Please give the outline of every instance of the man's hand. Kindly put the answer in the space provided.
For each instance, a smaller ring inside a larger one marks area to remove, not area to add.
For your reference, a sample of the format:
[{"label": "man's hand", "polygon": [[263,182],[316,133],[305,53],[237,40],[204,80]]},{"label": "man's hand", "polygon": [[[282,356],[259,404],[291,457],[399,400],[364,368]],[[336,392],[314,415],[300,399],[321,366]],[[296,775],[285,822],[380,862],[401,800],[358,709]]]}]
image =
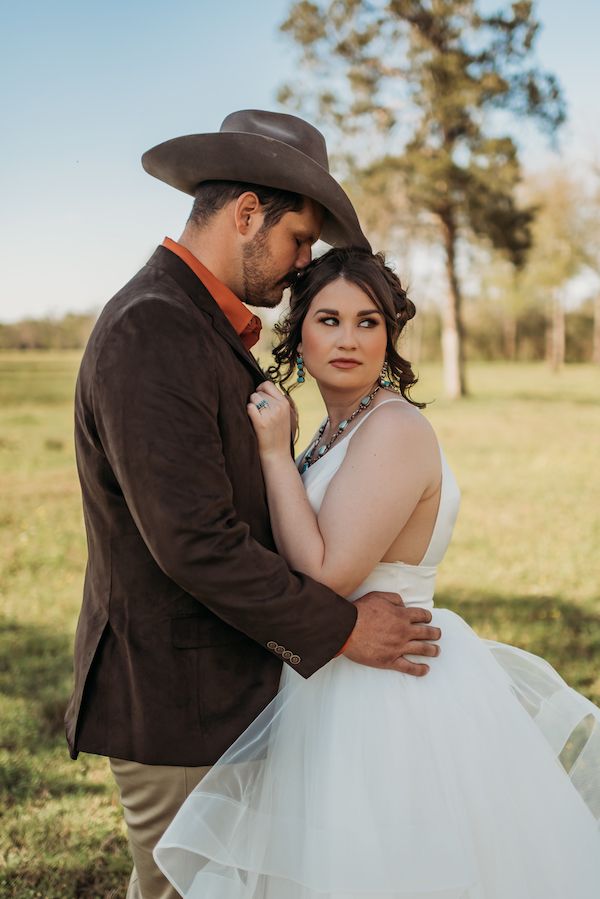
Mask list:
[{"label": "man's hand", "polygon": [[441,629],[428,625],[432,618],[430,610],[417,607],[405,607],[399,594],[380,592],[370,592],[354,602],[359,615],[343,654],[355,662],[372,667],[389,669],[417,676],[424,676],[429,670],[429,666],[403,658],[404,654],[435,657],[441,652],[435,642],[441,638]]}]

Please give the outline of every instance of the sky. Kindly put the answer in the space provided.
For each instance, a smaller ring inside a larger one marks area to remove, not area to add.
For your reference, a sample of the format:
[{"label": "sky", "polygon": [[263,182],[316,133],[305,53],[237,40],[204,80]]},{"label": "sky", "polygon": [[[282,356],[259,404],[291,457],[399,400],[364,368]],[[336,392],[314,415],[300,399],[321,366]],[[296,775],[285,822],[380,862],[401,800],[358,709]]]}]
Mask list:
[{"label": "sky", "polygon": [[[148,176],[140,165],[141,153],[158,142],[184,134],[218,131],[223,118],[233,110],[247,108],[278,109],[275,97],[280,83],[302,77],[292,43],[278,31],[292,0],[220,0],[171,0],[105,0],[101,3],[66,0],[0,0],[0,121],[3,127],[0,174],[0,322],[50,315],[98,310],[139,268],[166,234],[178,238],[190,208],[191,198]],[[536,47],[539,64],[559,76],[568,103],[570,119],[562,137],[561,153],[577,171],[587,157],[600,152],[600,103],[597,97],[600,69],[596,35],[600,34],[600,0],[537,0],[537,14],[544,25]],[[523,161],[532,170],[546,164],[552,156],[540,138],[527,136]]]}]

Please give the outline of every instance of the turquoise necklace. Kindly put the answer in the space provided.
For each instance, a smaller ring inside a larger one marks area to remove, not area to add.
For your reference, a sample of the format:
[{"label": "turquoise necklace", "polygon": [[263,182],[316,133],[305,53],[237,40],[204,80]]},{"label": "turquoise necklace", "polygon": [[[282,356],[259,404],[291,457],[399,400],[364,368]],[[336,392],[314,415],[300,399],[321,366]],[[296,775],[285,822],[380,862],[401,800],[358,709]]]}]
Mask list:
[{"label": "turquoise necklace", "polygon": [[381,384],[377,384],[373,391],[368,395],[362,398],[358,407],[348,418],[341,421],[329,442],[323,446],[316,452],[324,432],[330,421],[329,416],[321,426],[317,435],[304,457],[301,469],[302,474],[313,464],[326,454],[338,438],[347,428],[354,418],[367,408],[371,403],[373,398],[381,388]]}]

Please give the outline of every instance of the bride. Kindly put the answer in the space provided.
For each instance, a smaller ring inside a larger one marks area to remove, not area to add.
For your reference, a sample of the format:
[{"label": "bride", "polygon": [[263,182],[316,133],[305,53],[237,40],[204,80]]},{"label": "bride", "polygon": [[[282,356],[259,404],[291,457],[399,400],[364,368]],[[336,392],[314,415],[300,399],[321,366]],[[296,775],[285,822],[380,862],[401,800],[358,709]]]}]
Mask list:
[{"label": "bride", "polygon": [[429,660],[424,678],[354,663],[352,634],[342,653],[305,681],[291,666],[284,666],[278,695],[222,757],[186,801],[154,850],[157,864],[181,894],[189,899],[593,899],[600,897],[600,709],[568,687],[546,661],[517,648],[480,639],[459,615],[433,606],[436,570],[449,544],[459,502],[458,487],[432,429],[408,393],[415,379],[409,364],[398,355],[395,343],[415,309],[383,257],[359,250],[336,249],[317,259],[297,277],[288,316],[280,326],[274,374],[283,387],[296,369],[300,384],[306,368],[317,381],[328,416],[295,465],[289,454],[290,404],[270,381],[251,396],[248,411],[258,439],[274,534],[279,551],[292,569],[303,571],[352,600],[374,589],[399,593],[405,604],[432,609],[432,624],[442,629],[441,652]]}]

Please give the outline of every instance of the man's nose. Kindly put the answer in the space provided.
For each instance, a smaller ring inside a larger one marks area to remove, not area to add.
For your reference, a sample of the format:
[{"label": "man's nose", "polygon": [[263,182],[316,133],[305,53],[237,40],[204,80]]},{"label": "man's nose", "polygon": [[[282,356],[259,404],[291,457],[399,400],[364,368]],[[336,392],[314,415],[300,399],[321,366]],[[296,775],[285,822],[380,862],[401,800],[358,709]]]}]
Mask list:
[{"label": "man's nose", "polygon": [[295,262],[295,268],[300,269],[305,268],[312,260],[312,250],[311,246],[306,244],[302,244],[299,248],[297,256]]}]

